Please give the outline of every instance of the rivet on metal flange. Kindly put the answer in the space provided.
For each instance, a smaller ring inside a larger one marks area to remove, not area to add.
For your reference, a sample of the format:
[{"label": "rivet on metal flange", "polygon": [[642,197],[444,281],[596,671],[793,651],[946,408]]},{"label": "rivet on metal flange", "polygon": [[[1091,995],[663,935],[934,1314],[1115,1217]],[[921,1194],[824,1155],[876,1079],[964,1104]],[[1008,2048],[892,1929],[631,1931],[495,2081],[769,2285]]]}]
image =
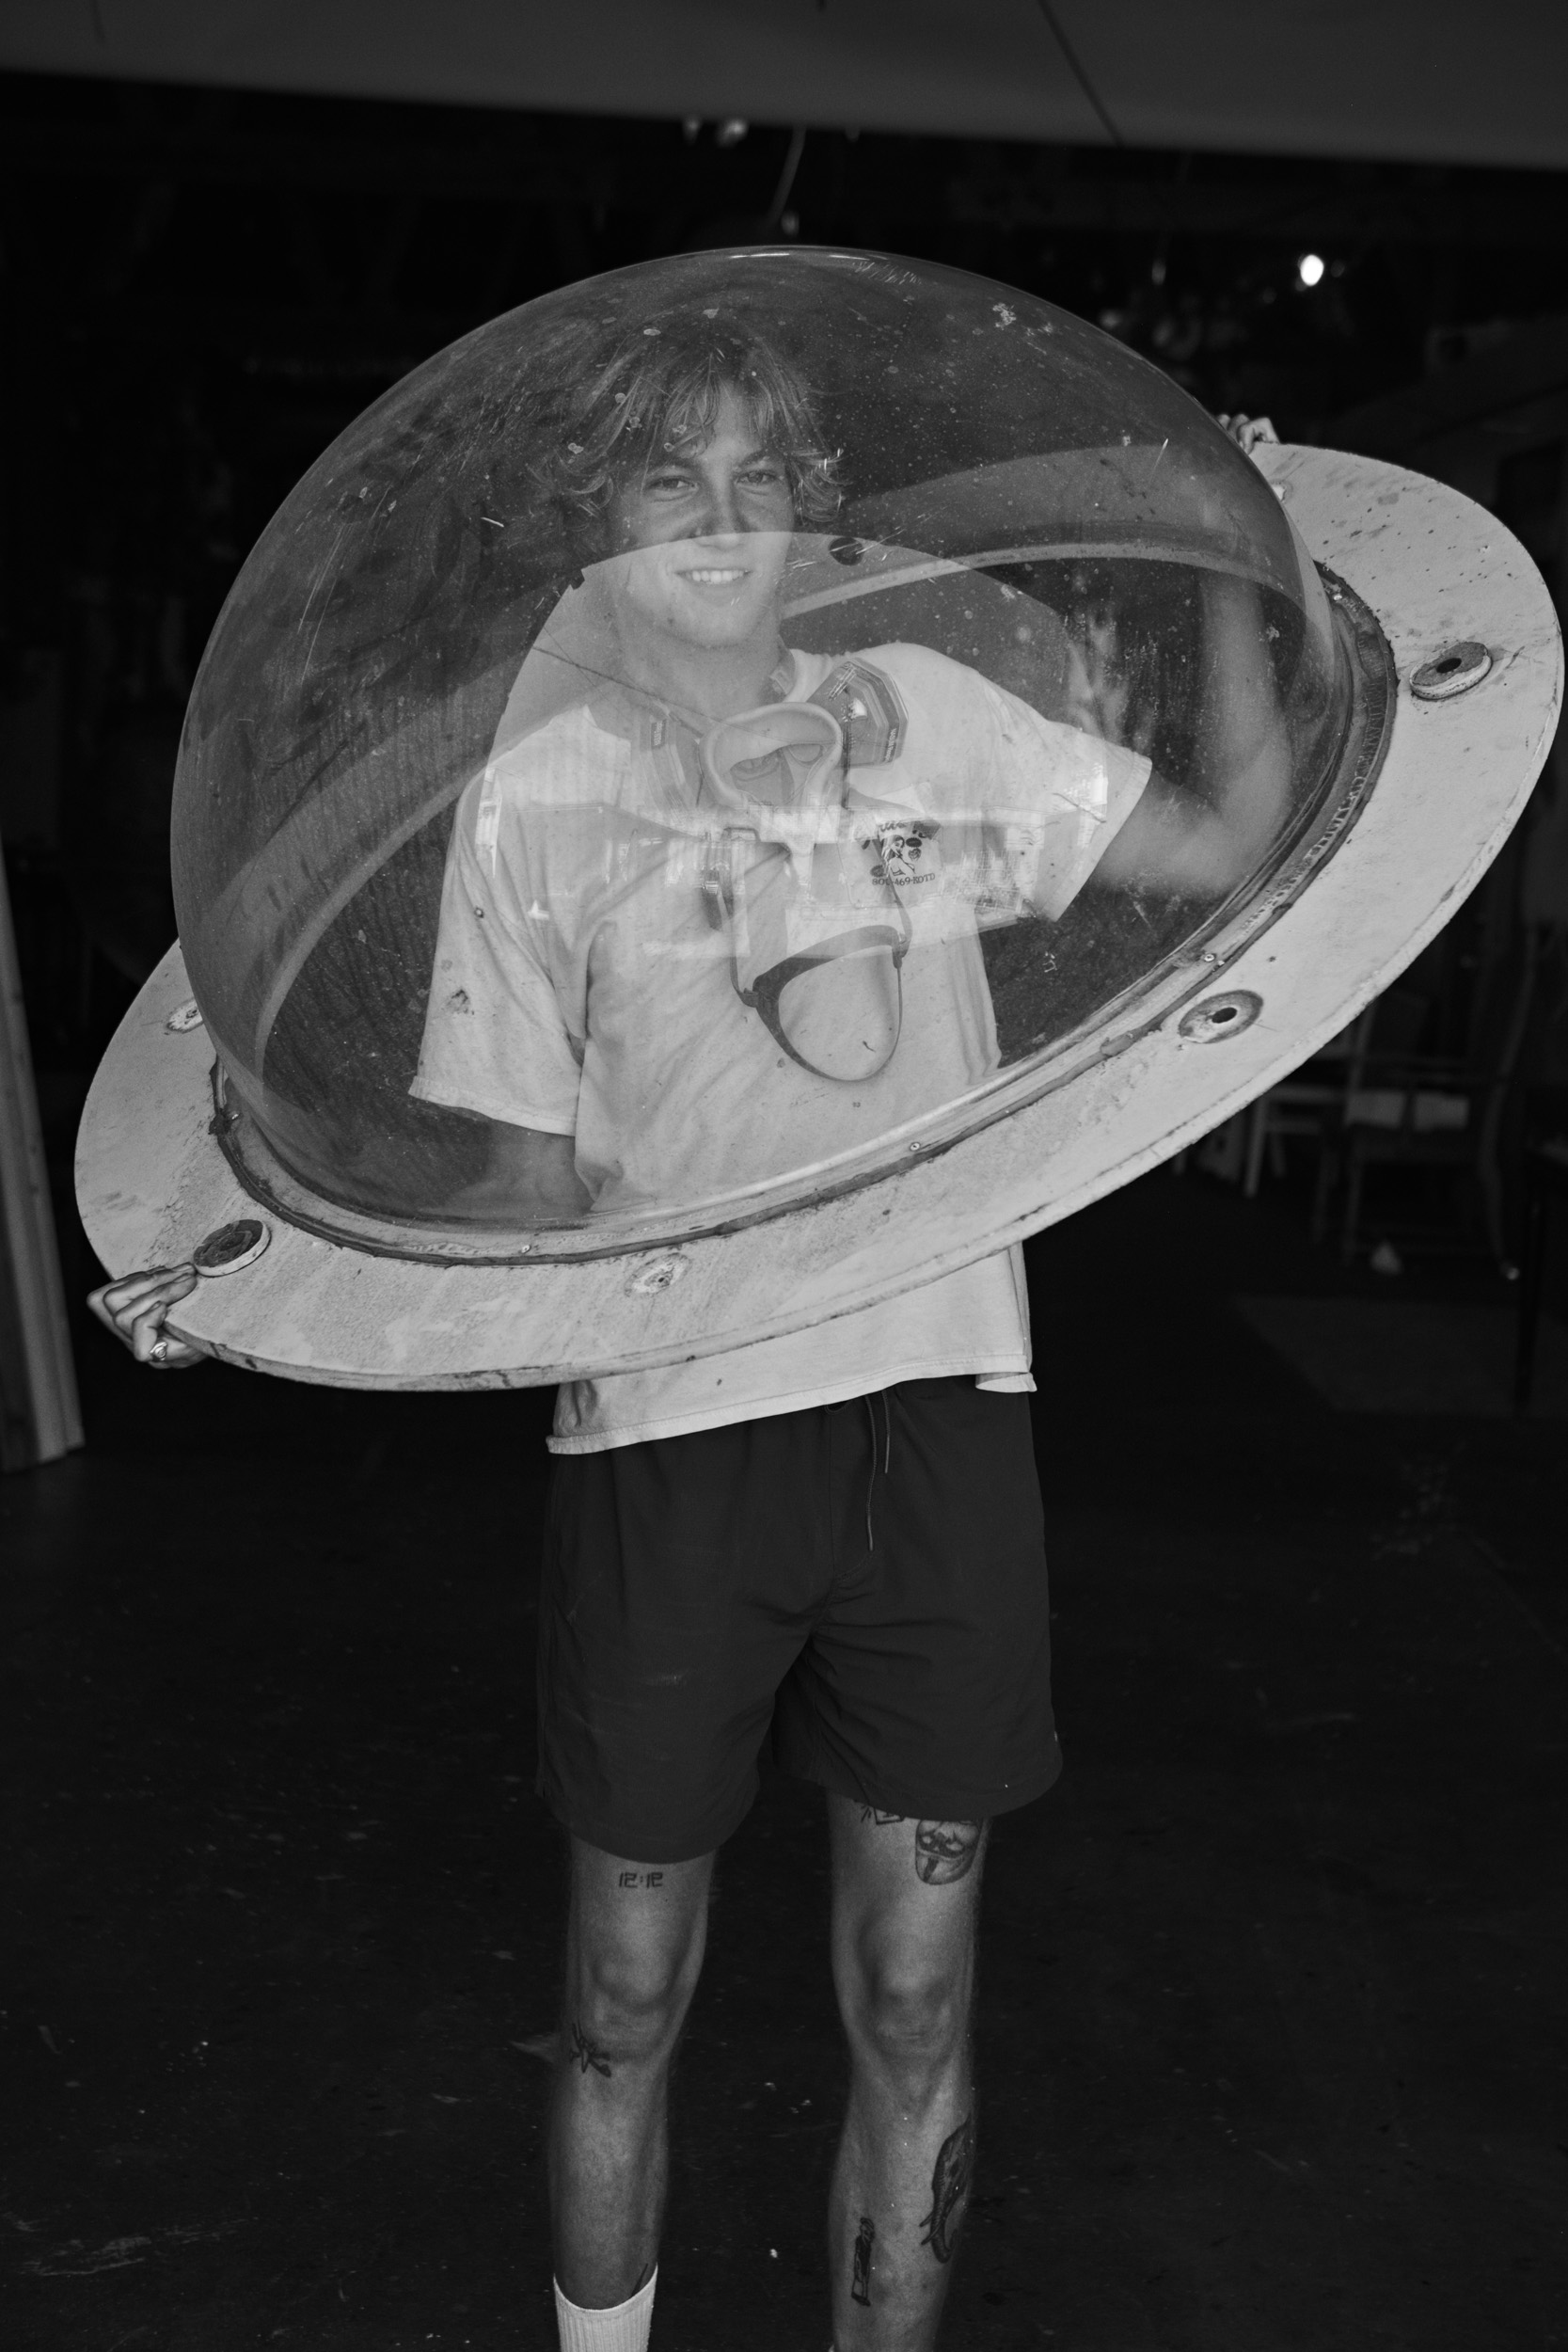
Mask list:
[{"label": "rivet on metal flange", "polygon": [[228,1276],[257,1261],[270,1244],[271,1228],[260,1219],[246,1218],[231,1222],[210,1232],[192,1253],[192,1263],[198,1275],[209,1279]]},{"label": "rivet on metal flange", "polygon": [[1256,1021],[1262,1009],[1262,997],[1254,991],[1240,989],[1211,996],[1188,1010],[1179,1024],[1179,1035],[1192,1041],[1212,1042],[1240,1034]]},{"label": "rivet on metal flange", "polygon": [[631,1274],[626,1285],[627,1295],[656,1295],[673,1287],[689,1270],[689,1261],[681,1253],[673,1253],[646,1261]]},{"label": "rivet on metal flange", "polygon": [[1414,673],[1410,688],[1417,698],[1429,701],[1445,700],[1465,692],[1483,680],[1493,666],[1493,656],[1485,645],[1476,641],[1460,641],[1446,647]]}]

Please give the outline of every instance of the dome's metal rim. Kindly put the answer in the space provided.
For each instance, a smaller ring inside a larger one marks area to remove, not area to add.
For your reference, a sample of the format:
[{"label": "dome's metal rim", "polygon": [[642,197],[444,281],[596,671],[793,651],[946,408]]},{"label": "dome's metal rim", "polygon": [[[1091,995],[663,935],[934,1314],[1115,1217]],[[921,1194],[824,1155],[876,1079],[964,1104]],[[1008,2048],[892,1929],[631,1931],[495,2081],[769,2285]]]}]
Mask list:
[{"label": "dome's metal rim", "polygon": [[[1490,862],[1523,807],[1548,748],[1561,691],[1561,644],[1544,583],[1496,518],[1453,491],[1378,461],[1288,446],[1259,452],[1314,556],[1344,574],[1379,616],[1402,678],[1391,742],[1376,791],[1347,844],[1299,898],[1225,965],[1225,984],[1254,989],[1265,1009],[1244,1033],[1218,1045],[1180,1038],[1178,1014],[1060,1089],[849,1196],[788,1211],[766,1225],[587,1263],[486,1267],[378,1259],[279,1223],[268,1254],[234,1281],[203,1285],[171,1315],[168,1328],[229,1360],[325,1383],[414,1389],[518,1386],[684,1361],[830,1320],[940,1276],[1053,1222],[1157,1164],[1285,1075],[1392,979],[1441,927]],[[166,1020],[189,992],[177,949],[142,992],[105,1058],[84,1115],[77,1181],[87,1233],[111,1270],[175,1262],[249,1202],[208,1131],[210,1041],[167,1033]],[[1478,637],[1497,652],[1492,675],[1465,697],[1418,704],[1404,681],[1443,641]],[[1388,881],[1418,851],[1433,866],[1423,888],[1391,892]]]}]

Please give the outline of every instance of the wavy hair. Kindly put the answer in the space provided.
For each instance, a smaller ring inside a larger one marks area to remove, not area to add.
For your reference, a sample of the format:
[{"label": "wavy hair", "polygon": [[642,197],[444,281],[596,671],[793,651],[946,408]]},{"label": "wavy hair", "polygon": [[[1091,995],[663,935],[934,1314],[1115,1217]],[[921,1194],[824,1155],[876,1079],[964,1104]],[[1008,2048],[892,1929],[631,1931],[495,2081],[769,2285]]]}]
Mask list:
[{"label": "wavy hair", "polygon": [[785,466],[798,527],[808,531],[831,526],[841,505],[835,453],[827,449],[805,378],[762,334],[706,310],[681,310],[626,326],[610,349],[589,354],[570,390],[555,400],[546,434],[547,451],[531,469],[562,513],[586,562],[610,553],[610,513],[616,496],[663,456],[702,448],[713,437],[725,390],[732,390],[746,404],[760,440]]}]

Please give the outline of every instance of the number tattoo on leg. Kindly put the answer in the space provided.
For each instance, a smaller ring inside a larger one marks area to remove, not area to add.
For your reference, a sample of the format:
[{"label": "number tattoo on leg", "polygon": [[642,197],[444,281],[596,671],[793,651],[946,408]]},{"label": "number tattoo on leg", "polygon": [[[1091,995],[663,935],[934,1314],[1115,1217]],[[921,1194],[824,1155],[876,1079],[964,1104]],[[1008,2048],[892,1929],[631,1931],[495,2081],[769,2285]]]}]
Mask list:
[{"label": "number tattoo on leg", "polygon": [[607,2078],[610,2077],[612,2069],[605,2055],[585,2034],[578,2022],[574,2020],[572,2024],[572,2055],[584,2077],[591,2070]]},{"label": "number tattoo on leg", "polygon": [[853,2265],[851,2289],[851,2299],[867,2308],[870,2303],[870,2279],[875,2226],[870,2216],[862,2216],[853,2249]]},{"label": "number tattoo on leg", "polygon": [[974,2148],[974,2115],[969,2117],[944,2140],[939,2152],[932,2176],[933,2205],[922,2227],[921,2244],[929,2247],[937,2262],[946,2264],[952,2259],[972,2181]]}]

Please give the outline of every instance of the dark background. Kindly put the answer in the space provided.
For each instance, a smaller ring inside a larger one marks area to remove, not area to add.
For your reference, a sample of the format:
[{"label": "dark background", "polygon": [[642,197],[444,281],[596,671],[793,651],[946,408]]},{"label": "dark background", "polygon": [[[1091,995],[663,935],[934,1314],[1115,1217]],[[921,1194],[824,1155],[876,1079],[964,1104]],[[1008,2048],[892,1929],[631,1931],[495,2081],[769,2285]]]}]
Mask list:
[{"label": "dark background", "polygon": [[[1094,320],[1167,370],[1211,410],[1271,414],[1282,437],[1358,445],[1421,464],[1422,392],[1448,393],[1501,364],[1496,406],[1546,376],[1568,383],[1568,197],[1561,173],[1093,150],[786,129],[517,114],[8,74],[0,90],[0,810],[49,1152],[63,1172],[85,1085],[115,1021],[172,935],[166,818],[180,715],[208,630],[238,566],[276,505],[324,446],[390,382],[471,326],[577,277],[657,255],[760,234],[880,247],[992,275]],[[1426,970],[1423,1043],[1465,1051],[1513,991],[1520,840]],[[1560,568],[1564,431],[1549,424],[1499,443],[1479,484],[1555,579]],[[1526,1056],[1534,1080],[1568,1079],[1568,1044],[1542,1034]],[[1304,287],[1297,263],[1309,251],[1327,264],[1320,284]]]},{"label": "dark background", "polygon": [[[142,1374],[79,1309],[95,1271],[70,1201],[70,1154],[81,1096],[114,1022],[169,938],[166,815],[178,720],[207,628],[266,516],[324,444],[402,372],[483,318],[591,270],[755,233],[879,246],[995,275],[1105,324],[1217,409],[1271,413],[1280,432],[1430,465],[1495,504],[1560,581],[1568,302],[1568,185],[1561,175],[811,134],[789,180],[790,133],[312,100],[9,76],[0,96],[0,807],[88,1430],[85,1451],[0,1483],[0,1704],[8,1864],[0,1992],[0,2340],[18,2352],[380,2352],[550,2344],[541,2150],[562,1911],[559,1841],[531,1798],[531,1636],[546,1396],[381,1399],[210,1369],[176,1379]],[[1349,1260],[1309,1237],[1313,1147],[1295,1141],[1252,1201],[1226,1137],[1029,1245],[1066,1779],[995,1836],[982,1968],[980,2168],[946,2342],[979,2352],[1560,2352],[1568,2343],[1562,1767],[1568,1595],[1561,1359],[1532,1420],[1505,1412],[1511,1290],[1466,1167],[1411,1172],[1412,1200],[1384,1191]],[[814,1797],[775,1781],[721,1862],[711,1952],[676,2090],[677,2155],[654,2343],[668,2352],[789,2352],[826,2341],[819,2216],[844,2077],[824,1954],[825,1862]],[[1561,915],[1526,914],[1527,830],[1387,1007],[1405,1044],[1491,1054],[1520,1005],[1516,1102],[1566,1078]],[[1403,1390],[1336,1400],[1237,1308],[1260,1299],[1345,1329],[1417,1330]],[[1369,1256],[1409,1208],[1426,1236],[1395,1282]],[[1497,1360],[1458,1403],[1443,1381],[1476,1336]]]},{"label": "dark background", "polygon": [[[881,247],[995,276],[1096,321],[1165,368],[1210,409],[1270,414],[1285,438],[1350,440],[1365,405],[1510,344],[1522,326],[1568,316],[1568,193],[1562,174],[1092,150],[813,131],[795,161],[788,130],[640,122],[15,76],[0,76],[0,741],[11,756],[0,796],[33,1035],[52,1133],[69,1117],[114,1015],[171,935],[163,840],[171,745],[197,660],[224,594],[266,518],[318,452],[393,379],[471,326],[575,278],[664,253],[759,234]],[[1561,439],[1523,451],[1500,495],[1516,524],[1539,514],[1551,565],[1561,506]],[[1303,287],[1296,263],[1309,250],[1328,264],[1320,285]]]}]

